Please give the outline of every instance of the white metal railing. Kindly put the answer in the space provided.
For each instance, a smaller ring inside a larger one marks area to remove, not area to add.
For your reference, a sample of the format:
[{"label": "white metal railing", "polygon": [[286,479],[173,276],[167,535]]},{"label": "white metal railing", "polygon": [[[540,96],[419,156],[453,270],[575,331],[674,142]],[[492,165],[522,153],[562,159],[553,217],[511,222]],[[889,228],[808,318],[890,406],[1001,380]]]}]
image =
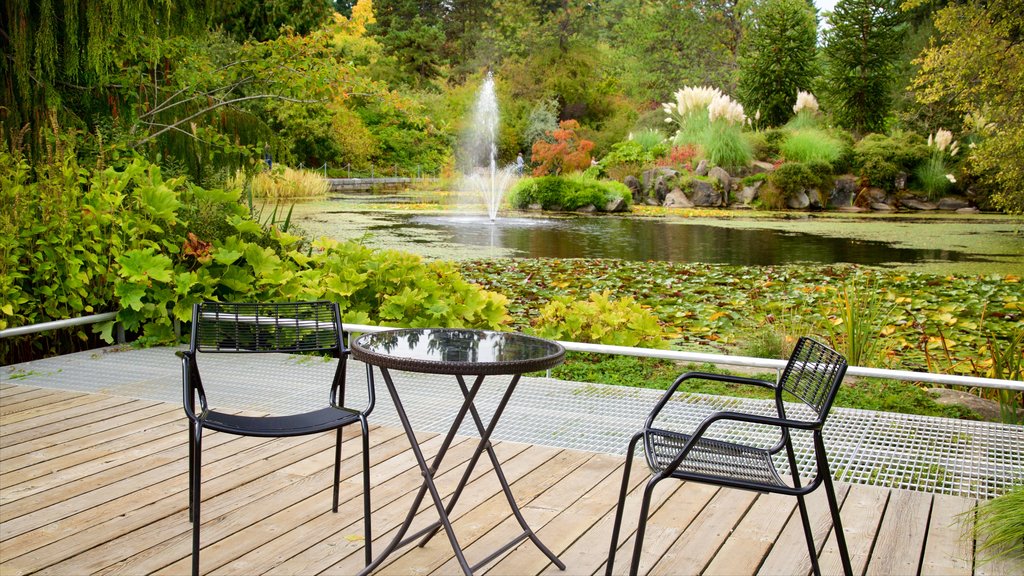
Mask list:
[{"label": "white metal railing", "polygon": [[[786,360],[692,352],[559,341],[567,351],[645,357],[687,362],[769,369],[779,371],[783,370],[786,364]],[[893,370],[854,366],[850,366],[847,371],[847,375],[931,383],[969,387],[978,387],[1002,389],[1024,392],[1024,382],[1009,380],[902,370]],[[363,333],[378,332],[391,329],[391,327],[345,324],[345,330],[350,333]]]},{"label": "white metal railing", "polygon": [[[568,351],[643,357],[689,362],[767,369],[781,371],[786,365],[786,360],[682,351],[641,348],[560,341],[561,345]],[[897,370],[850,366],[847,371],[848,375],[959,386],[1001,389],[1024,392],[1024,382],[1010,380],[903,370]],[[116,311],[89,316],[55,321],[0,330],[0,338],[15,336],[112,320],[116,319]],[[394,327],[351,324],[344,324],[345,331],[351,333],[370,333],[388,330]],[[119,329],[118,342],[124,342],[123,333]]]}]

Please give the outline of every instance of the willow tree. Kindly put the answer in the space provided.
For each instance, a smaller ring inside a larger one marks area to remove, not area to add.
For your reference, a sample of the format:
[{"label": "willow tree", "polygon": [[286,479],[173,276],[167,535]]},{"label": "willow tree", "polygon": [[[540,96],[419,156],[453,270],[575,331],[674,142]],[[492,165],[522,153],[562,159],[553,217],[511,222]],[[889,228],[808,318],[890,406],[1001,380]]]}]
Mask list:
[{"label": "willow tree", "polygon": [[209,9],[208,0],[177,2],[170,0],[6,0],[0,10],[0,48],[3,56],[0,65],[3,81],[0,97],[0,122],[4,136],[11,144],[20,145],[24,133],[29,132],[29,149],[37,149],[42,132],[59,124],[85,127],[82,118],[92,108],[105,108],[114,116],[120,114],[123,103],[120,97],[120,65],[150,39],[205,30]]}]

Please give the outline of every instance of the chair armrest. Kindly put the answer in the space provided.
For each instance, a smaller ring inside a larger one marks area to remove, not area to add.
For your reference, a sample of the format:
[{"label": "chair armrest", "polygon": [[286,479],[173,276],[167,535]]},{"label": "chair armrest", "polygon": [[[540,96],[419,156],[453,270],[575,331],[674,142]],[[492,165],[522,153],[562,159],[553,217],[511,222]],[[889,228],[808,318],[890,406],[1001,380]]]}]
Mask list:
[{"label": "chair armrest", "polygon": [[751,385],[772,389],[775,390],[775,383],[757,379],[745,377],[722,374],[717,374],[702,372],[687,372],[678,377],[665,393],[650,413],[645,424],[645,428],[651,428],[655,419],[665,405],[681,384],[687,380],[694,379],[708,380],[738,384]]},{"label": "chair armrest", "polygon": [[[791,428],[807,430],[812,430],[820,427],[819,422],[813,422],[753,414],[727,411],[721,411],[712,414],[705,418],[694,432],[679,454],[674,458],[672,462],[664,471],[668,474],[673,474],[692,449],[703,437],[709,428],[715,423],[721,420],[753,423],[777,427],[782,429]],[[650,428],[646,427],[645,432]]]},{"label": "chair armrest", "polygon": [[[203,419],[208,411],[208,405],[195,362],[194,352],[188,351],[176,351],[175,354],[182,360],[183,407],[189,419],[194,421]],[[198,394],[200,405],[200,413],[196,414],[194,407],[196,393]]]}]

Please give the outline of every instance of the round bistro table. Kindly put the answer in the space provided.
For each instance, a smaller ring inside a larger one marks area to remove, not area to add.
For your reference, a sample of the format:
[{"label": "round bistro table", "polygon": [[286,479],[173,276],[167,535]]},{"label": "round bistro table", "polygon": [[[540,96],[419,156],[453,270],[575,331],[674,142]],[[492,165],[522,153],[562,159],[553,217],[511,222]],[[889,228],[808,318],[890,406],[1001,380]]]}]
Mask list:
[{"label": "round bistro table", "polygon": [[[370,574],[394,551],[421,537],[420,547],[425,545],[440,529],[444,529],[464,573],[469,575],[527,538],[563,571],[566,566],[540,540],[524,519],[511,491],[489,439],[522,374],[549,369],[562,363],[565,349],[555,342],[521,334],[465,329],[400,329],[362,335],[353,342],[351,350],[353,358],[379,368],[424,478],[423,483],[404,522],[386,549],[359,574]],[[486,451],[512,512],[523,532],[474,565],[468,564],[452,527],[450,515],[480,457]],[[453,375],[463,395],[464,400],[437,454],[429,466],[423,455],[390,373],[391,369],[412,372]],[[446,505],[436,487],[433,478],[467,413],[471,416],[480,435],[480,440],[456,488]],[[491,375],[513,375],[489,423],[485,426],[473,402],[486,377]],[[427,492],[431,497],[440,519],[416,533],[405,536]],[[475,376],[472,386],[467,386],[465,376]]]}]

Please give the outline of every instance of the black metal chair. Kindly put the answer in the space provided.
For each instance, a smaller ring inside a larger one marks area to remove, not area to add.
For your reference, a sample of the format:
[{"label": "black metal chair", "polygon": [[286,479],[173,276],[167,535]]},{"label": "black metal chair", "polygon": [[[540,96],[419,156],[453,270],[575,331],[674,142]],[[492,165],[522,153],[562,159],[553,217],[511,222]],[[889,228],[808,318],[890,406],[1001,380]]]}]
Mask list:
[{"label": "black metal chair", "polygon": [[[344,426],[360,423],[362,435],[363,492],[366,564],[372,561],[370,507],[368,417],[374,406],[374,389],[371,370],[367,369],[368,403],[362,410],[345,407],[345,369],[349,351],[345,346],[338,304],[326,301],[285,303],[228,303],[206,302],[193,305],[190,350],[177,353],[182,358],[184,409],[189,420],[189,478],[190,520],[193,525],[192,554],[192,574],[199,574],[202,437],[204,429],[245,436],[266,437],[298,436],[336,430],[333,500],[333,512],[338,512],[342,432]],[[338,360],[329,391],[328,405],[310,412],[283,416],[254,417],[219,412],[210,408],[198,361],[198,353],[275,353],[328,355]]]},{"label": "black metal chair", "polygon": [[[824,483],[844,572],[849,576],[852,572],[821,431],[847,368],[846,360],[833,350],[807,337],[799,339],[778,383],[740,377],[694,372],[681,375],[663,396],[650,414],[643,429],[633,436],[629,445],[605,573],[611,575],[618,542],[631,465],[637,442],[643,438],[645,457],[653,473],[644,490],[632,558],[630,574],[637,574],[652,493],[656,483],[669,478],[735,488],[796,496],[814,573],[820,575],[814,539],[803,497]],[[681,384],[691,378],[761,386],[774,389],[776,416],[766,416],[729,411],[716,412],[706,417],[693,433],[683,433],[659,427],[658,416]],[[715,424],[730,421],[766,426],[778,430],[778,440],[771,446],[760,446],[713,438]],[[811,432],[816,470],[809,482],[802,482],[790,433],[791,429]],[[791,396],[803,402],[809,410],[800,410],[801,418],[787,417],[783,396]],[[789,483],[780,474],[778,465],[783,458],[789,468]]]}]

